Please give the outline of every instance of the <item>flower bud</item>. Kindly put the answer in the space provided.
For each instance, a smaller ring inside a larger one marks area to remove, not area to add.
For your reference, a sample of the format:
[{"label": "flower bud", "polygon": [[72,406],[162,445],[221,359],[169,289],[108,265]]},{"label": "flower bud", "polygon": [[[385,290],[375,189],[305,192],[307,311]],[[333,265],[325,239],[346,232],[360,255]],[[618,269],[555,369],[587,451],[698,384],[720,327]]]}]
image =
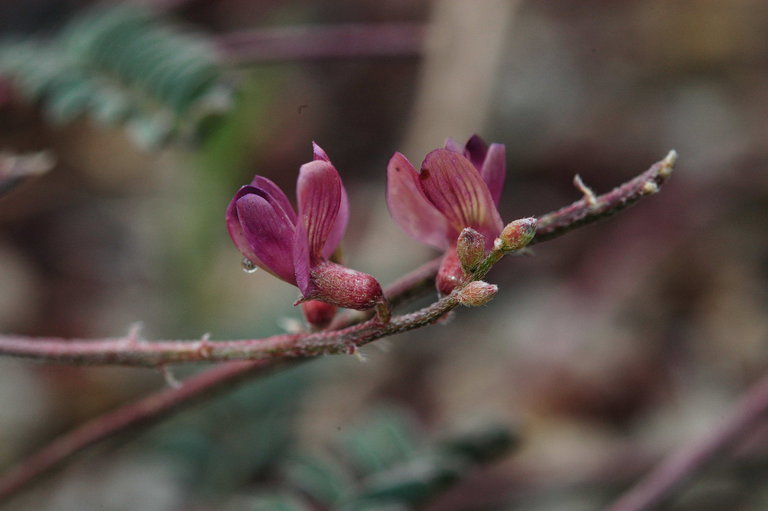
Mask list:
[{"label": "flower bud", "polygon": [[458,238],[456,251],[462,268],[465,273],[469,273],[475,270],[483,260],[485,255],[485,236],[471,228],[464,228]]},{"label": "flower bud", "polygon": [[358,310],[367,310],[384,301],[382,288],[376,279],[370,275],[346,267],[332,262],[324,261],[311,270],[312,282],[315,289],[305,298],[319,300],[340,307]]},{"label": "flower bud", "polygon": [[523,248],[530,243],[536,233],[537,221],[536,217],[530,217],[516,220],[506,225],[499,236],[501,250],[505,252],[512,252]]},{"label": "flower bud", "polygon": [[329,325],[335,316],[337,308],[333,305],[317,300],[309,300],[301,304],[304,316],[308,324],[317,329],[323,329]]},{"label": "flower bud", "polygon": [[458,300],[462,305],[472,307],[485,305],[495,296],[498,290],[498,286],[482,281],[473,281],[458,292]]},{"label": "flower bud", "polygon": [[436,277],[436,287],[440,296],[447,296],[453,291],[455,287],[463,283],[466,279],[466,275],[463,270],[457,254],[457,250],[449,250],[445,253]]}]

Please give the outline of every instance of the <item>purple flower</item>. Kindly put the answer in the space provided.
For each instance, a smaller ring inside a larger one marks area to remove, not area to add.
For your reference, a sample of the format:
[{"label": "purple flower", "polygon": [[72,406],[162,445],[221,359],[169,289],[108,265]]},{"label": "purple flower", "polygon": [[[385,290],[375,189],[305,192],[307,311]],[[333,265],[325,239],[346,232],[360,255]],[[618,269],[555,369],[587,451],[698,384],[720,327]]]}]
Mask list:
[{"label": "purple flower", "polygon": [[363,310],[371,308],[383,300],[381,286],[372,276],[342,266],[329,260],[338,247],[346,229],[349,216],[348,198],[338,173],[326,154],[318,145],[314,144],[314,160],[301,166],[297,183],[297,197],[298,211],[295,211],[284,192],[269,179],[257,175],[250,184],[242,187],[230,202],[226,215],[227,228],[234,243],[243,255],[254,264],[284,281],[297,286],[303,297],[300,301],[319,300],[335,306]]},{"label": "purple flower", "polygon": [[473,135],[463,148],[450,138],[446,143],[445,148],[432,151],[426,156],[419,173],[402,154],[396,153],[391,159],[388,166],[387,202],[392,217],[409,236],[446,252],[437,280],[438,291],[446,295],[465,277],[455,251],[457,239],[464,228],[472,228],[484,236],[486,250],[490,249],[504,226],[497,209],[505,176],[505,150],[502,144],[487,145],[479,136]]}]

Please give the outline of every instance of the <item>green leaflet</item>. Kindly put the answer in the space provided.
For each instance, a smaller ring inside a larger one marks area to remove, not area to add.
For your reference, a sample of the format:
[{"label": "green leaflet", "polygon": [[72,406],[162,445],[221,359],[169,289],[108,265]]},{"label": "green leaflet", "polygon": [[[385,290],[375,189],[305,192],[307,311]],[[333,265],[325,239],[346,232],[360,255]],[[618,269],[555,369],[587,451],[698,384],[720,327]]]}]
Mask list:
[{"label": "green leaflet", "polygon": [[172,141],[195,138],[198,127],[204,119],[224,113],[232,107],[233,91],[227,82],[224,71],[209,39],[199,34],[192,34],[168,23],[157,15],[134,5],[117,5],[90,9],[80,13],[50,39],[7,41],[0,43],[0,74],[8,77],[19,91],[31,101],[39,102],[49,120],[56,124],[65,124],[85,115],[106,125],[123,124],[136,144],[145,149],[158,148]]},{"label": "green leaflet", "polygon": [[[507,455],[516,442],[515,434],[505,426],[489,425],[439,440],[429,439],[412,418],[402,409],[388,408],[376,410],[363,423],[343,426],[327,453],[296,452],[282,467],[281,487],[285,495],[292,495],[299,503],[302,497],[307,498],[321,509],[348,511],[405,511],[419,508],[472,473],[476,468]],[[260,502],[263,497],[257,496],[253,502]]]}]

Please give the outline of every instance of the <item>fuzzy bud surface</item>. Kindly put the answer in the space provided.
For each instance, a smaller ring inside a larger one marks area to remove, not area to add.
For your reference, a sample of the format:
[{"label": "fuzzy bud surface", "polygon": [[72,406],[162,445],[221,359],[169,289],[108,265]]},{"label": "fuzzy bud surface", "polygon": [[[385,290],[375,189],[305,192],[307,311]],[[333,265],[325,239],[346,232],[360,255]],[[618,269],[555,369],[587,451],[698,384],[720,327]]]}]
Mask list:
[{"label": "fuzzy bud surface", "polygon": [[472,281],[458,293],[458,298],[460,303],[465,306],[473,307],[485,305],[494,298],[498,291],[498,286],[482,281]]},{"label": "fuzzy bud surface", "polygon": [[370,275],[332,262],[326,261],[313,268],[311,275],[315,288],[307,298],[317,297],[330,304],[345,308],[360,310],[367,310],[372,308],[383,301],[383,291],[377,280]]},{"label": "fuzzy bud surface", "polygon": [[501,250],[508,252],[519,250],[528,245],[535,235],[537,226],[537,220],[534,216],[516,220],[506,225],[499,236],[499,240],[501,240]]},{"label": "fuzzy bud surface", "polygon": [[458,238],[456,252],[462,268],[465,273],[469,273],[475,270],[483,260],[485,256],[485,251],[486,239],[484,235],[471,228],[464,228]]}]

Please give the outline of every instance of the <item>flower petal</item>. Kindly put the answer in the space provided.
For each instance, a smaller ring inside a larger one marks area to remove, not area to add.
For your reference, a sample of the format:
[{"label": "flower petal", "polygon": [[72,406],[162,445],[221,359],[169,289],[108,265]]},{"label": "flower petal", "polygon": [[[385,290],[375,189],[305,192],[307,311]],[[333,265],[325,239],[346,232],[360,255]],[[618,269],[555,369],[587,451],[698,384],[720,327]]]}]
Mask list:
[{"label": "flower petal", "polygon": [[488,151],[488,145],[481,137],[475,134],[469,138],[465,146],[463,153],[475,167],[479,172],[482,167]]},{"label": "flower petal", "polygon": [[226,227],[233,242],[239,251],[248,259],[258,266],[263,268],[264,266],[253,251],[250,244],[246,238],[242,228],[236,206],[236,201],[244,195],[254,192],[252,186],[243,186],[237,192],[227,207],[226,216]]},{"label": "flower petal", "polygon": [[471,227],[484,234],[490,243],[501,231],[503,224],[487,186],[479,173],[469,160],[463,156],[445,149],[438,149],[429,153],[424,160],[419,178],[423,190],[427,198],[445,217],[457,236],[466,227]]},{"label": "flower petal", "polygon": [[313,141],[312,143],[314,160],[323,160],[330,163],[330,160],[327,154],[318,144]]},{"label": "flower petal", "polygon": [[294,225],[276,200],[260,189],[253,187],[243,187],[247,189],[235,202],[235,206],[243,234],[255,259],[251,259],[254,263],[290,284],[296,284],[294,273],[293,261]]},{"label": "flower petal", "polygon": [[[293,257],[296,282],[303,295],[307,296],[312,292],[311,268],[324,258],[323,252],[332,232],[337,236],[337,222],[342,205],[343,186],[337,171],[329,162],[321,159],[302,165],[297,183],[298,212]],[[342,219],[345,228],[346,220]]]},{"label": "flower petal", "polygon": [[293,256],[294,272],[296,283],[303,297],[307,298],[313,295],[313,292],[316,288],[312,281],[311,273],[312,265],[307,233],[307,229],[304,222],[299,222],[296,227],[294,242],[294,251]]},{"label": "flower petal", "polygon": [[505,179],[506,167],[505,146],[502,144],[494,144],[489,147],[484,161],[480,170],[480,174],[487,185],[494,203],[498,206],[500,199]]},{"label": "flower petal", "polygon": [[322,256],[327,259],[330,258],[340,244],[344,236],[347,226],[350,214],[349,199],[346,191],[342,183],[341,192],[341,200],[338,215],[322,251]]},{"label": "flower petal", "polygon": [[444,148],[453,152],[464,154],[464,147],[463,147],[451,137],[447,137],[445,141]]},{"label": "flower petal", "polygon": [[[341,194],[341,202],[338,216],[324,247],[323,246],[322,256],[329,259],[341,242],[345,233],[349,218],[349,200],[345,189],[342,183]],[[318,144],[312,141],[313,148],[314,160],[321,160],[330,163],[330,159],[327,154]]]},{"label": "flower petal", "polygon": [[455,240],[456,236],[443,215],[429,200],[422,189],[418,173],[411,163],[400,153],[395,153],[389,162],[387,170],[387,203],[391,215],[401,228],[411,237],[440,249],[448,248]]},{"label": "flower petal", "polygon": [[307,231],[310,255],[319,257],[336,222],[341,207],[342,187],[341,180],[334,166],[325,160],[315,160],[315,161],[302,165],[297,183],[298,222],[303,224]]},{"label": "flower petal", "polygon": [[251,185],[260,189],[267,193],[283,210],[294,224],[296,220],[296,214],[293,207],[284,192],[272,181],[264,177],[256,175],[252,181]]}]

